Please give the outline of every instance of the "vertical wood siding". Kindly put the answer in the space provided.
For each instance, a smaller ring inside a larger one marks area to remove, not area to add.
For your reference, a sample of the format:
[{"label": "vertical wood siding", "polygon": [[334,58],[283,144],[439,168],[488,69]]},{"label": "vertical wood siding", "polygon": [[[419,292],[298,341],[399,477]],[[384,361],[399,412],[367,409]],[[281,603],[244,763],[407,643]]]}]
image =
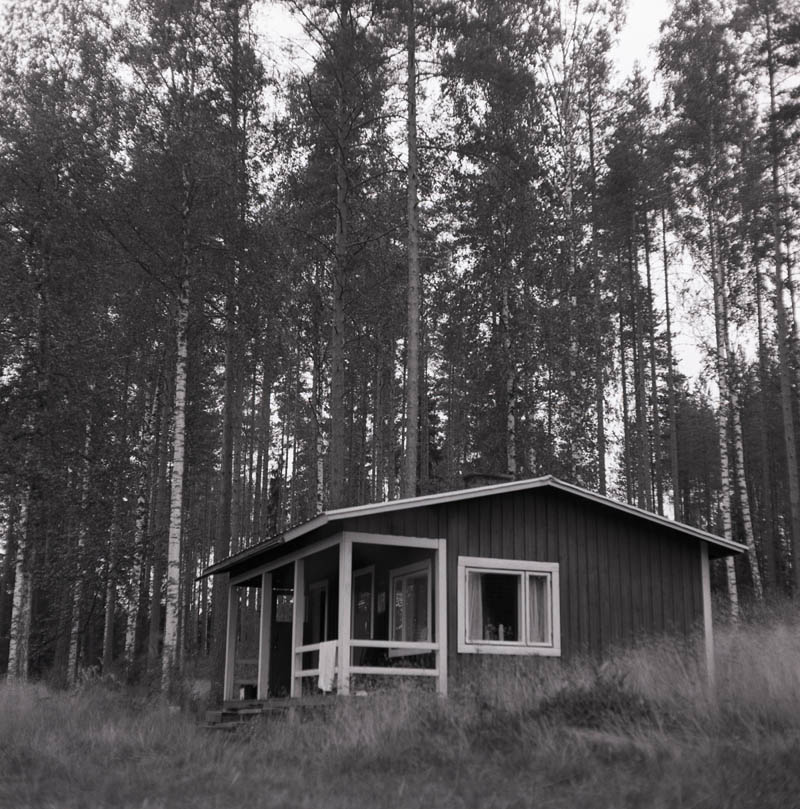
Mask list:
[{"label": "vertical wood siding", "polygon": [[456,604],[458,556],[473,556],[560,563],[562,653],[565,658],[577,654],[603,655],[616,645],[628,645],[645,635],[691,632],[702,620],[702,597],[700,577],[700,542],[677,532],[560,491],[544,488],[349,519],[341,526],[346,530],[447,539],[448,545],[449,632],[451,657],[455,657],[457,624]]}]

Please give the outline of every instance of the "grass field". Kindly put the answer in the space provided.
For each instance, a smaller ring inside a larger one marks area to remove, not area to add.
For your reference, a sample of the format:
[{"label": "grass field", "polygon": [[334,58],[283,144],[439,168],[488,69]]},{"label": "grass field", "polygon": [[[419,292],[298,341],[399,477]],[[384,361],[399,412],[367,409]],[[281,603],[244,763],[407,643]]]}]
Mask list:
[{"label": "grass field", "polygon": [[175,713],[156,701],[139,698],[100,682],[67,694],[36,685],[0,684],[0,807],[20,809],[127,807],[226,807],[553,807],[562,809],[641,807],[800,809],[800,612],[782,609],[732,629],[717,629],[717,686],[714,694],[705,688],[696,664],[678,646],[663,642],[630,652],[601,668],[584,663],[565,667],[484,660],[480,673],[445,700],[407,688],[338,703],[327,719],[257,721],[232,734],[204,730],[191,713]]}]

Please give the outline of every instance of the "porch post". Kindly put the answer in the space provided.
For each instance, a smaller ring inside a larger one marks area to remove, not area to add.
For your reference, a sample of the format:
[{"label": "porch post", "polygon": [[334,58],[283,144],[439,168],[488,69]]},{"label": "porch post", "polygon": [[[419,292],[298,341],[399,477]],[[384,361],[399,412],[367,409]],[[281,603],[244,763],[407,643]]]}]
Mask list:
[{"label": "porch post", "polygon": [[708,546],[707,542],[701,542],[700,554],[701,558],[701,579],[702,593],[705,659],[707,679],[709,686],[713,688],[715,680],[715,669],[712,610],[709,563]]},{"label": "porch post", "polygon": [[340,544],[339,559],[339,596],[338,647],[338,685],[337,692],[341,695],[349,695],[350,691],[351,620],[352,598],[352,541],[344,533]]},{"label": "porch post", "polygon": [[302,697],[302,677],[297,675],[302,666],[302,659],[298,660],[299,655],[296,651],[297,647],[303,644],[303,632],[305,617],[305,593],[304,570],[304,558],[295,559],[294,566],[293,616],[292,637],[291,672],[290,697]]},{"label": "porch post", "polygon": [[224,681],[223,700],[232,700],[233,698],[236,639],[238,612],[238,594],[234,585],[228,580],[228,605],[226,635]]},{"label": "porch post", "polygon": [[269,686],[269,674],[271,642],[272,596],[272,572],[266,572],[262,574],[260,627],[259,640],[258,675],[257,696],[259,700],[267,699]]},{"label": "porch post", "polygon": [[436,634],[438,646],[437,659],[438,676],[437,691],[441,696],[446,696],[448,689],[448,670],[447,593],[447,572],[446,539],[439,539],[435,560],[436,594],[437,615],[436,624]]}]

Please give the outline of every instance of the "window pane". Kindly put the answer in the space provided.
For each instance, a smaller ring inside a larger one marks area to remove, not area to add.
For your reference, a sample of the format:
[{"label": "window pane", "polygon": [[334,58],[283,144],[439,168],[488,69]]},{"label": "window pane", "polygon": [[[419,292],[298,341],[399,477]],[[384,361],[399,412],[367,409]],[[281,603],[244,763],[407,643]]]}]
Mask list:
[{"label": "window pane", "polygon": [[468,611],[467,622],[467,641],[473,641],[482,640],[484,636],[483,605],[481,578],[482,574],[475,572],[468,572],[468,576],[467,585],[468,589],[467,596]]},{"label": "window pane", "polygon": [[550,642],[549,631],[548,585],[548,577],[543,575],[530,575],[528,580],[529,584],[529,643],[546,643]]},{"label": "window pane", "polygon": [[372,632],[372,604],[373,600],[372,571],[353,576],[353,639],[370,639]]},{"label": "window pane", "polygon": [[393,609],[393,640],[404,640],[404,601],[403,578],[399,577],[394,580],[393,585],[392,601]]},{"label": "window pane", "polygon": [[405,640],[425,641],[429,640],[428,631],[428,573],[419,573],[407,578],[407,586],[406,597],[408,606],[406,635]]},{"label": "window pane", "polygon": [[469,601],[468,630],[468,638],[473,641],[479,640],[515,642],[520,640],[519,626],[520,612],[520,588],[521,576],[517,574],[470,572],[468,576],[468,597]]}]

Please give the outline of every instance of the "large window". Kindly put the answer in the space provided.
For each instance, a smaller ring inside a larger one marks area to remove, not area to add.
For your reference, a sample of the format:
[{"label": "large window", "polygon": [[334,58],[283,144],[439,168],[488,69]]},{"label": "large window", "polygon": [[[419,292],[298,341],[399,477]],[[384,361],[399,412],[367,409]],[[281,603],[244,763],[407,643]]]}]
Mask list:
[{"label": "large window", "polygon": [[560,655],[559,589],[558,564],[470,557],[458,557],[458,652],[475,653]]},{"label": "large window", "polygon": [[431,588],[431,561],[425,561],[394,570],[390,574],[390,636],[392,640],[405,642],[414,641],[429,642],[431,639],[432,607]]}]

